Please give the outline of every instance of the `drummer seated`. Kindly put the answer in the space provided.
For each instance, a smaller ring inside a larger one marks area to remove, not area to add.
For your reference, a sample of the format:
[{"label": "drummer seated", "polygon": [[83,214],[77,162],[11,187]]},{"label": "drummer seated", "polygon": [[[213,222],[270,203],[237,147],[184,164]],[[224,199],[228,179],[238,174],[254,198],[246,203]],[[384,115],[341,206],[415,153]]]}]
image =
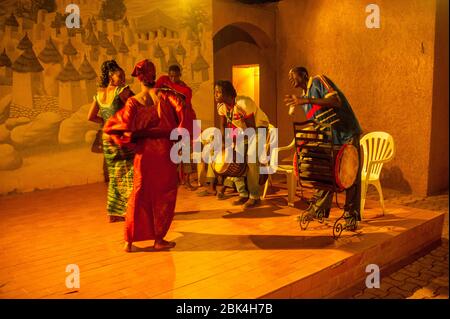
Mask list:
[{"label": "drummer seated", "polygon": [[218,193],[216,191],[217,179],[212,168],[212,167],[211,163],[200,162],[197,165],[199,185],[200,187],[204,187],[204,189],[198,192],[197,191],[197,195],[201,197],[206,196],[214,196]]},{"label": "drummer seated", "polygon": [[[207,163],[203,161],[197,164],[198,180],[198,186],[205,188],[196,194],[201,197],[206,196],[213,196],[217,195],[219,199],[224,199],[226,198],[224,194],[226,188],[233,187],[233,183],[231,183],[226,176],[222,176],[220,181],[216,176],[214,172],[212,163]],[[221,184],[224,185],[218,192],[217,190],[217,185]]]},{"label": "drummer seated", "polygon": [[260,172],[259,174],[260,167],[258,155],[258,129],[262,128],[266,130],[266,137],[269,124],[268,117],[255,103],[250,97],[244,96],[238,96],[236,99],[236,107],[245,113],[244,120],[246,127],[255,129],[255,134],[254,138],[249,138],[246,147],[246,152],[245,156],[251,157],[248,151],[252,150],[256,152],[254,161],[247,160],[247,171],[245,176],[231,178],[238,191],[240,198],[232,203],[235,205],[239,205],[244,204],[245,209],[256,207],[261,204],[260,195]]},{"label": "drummer seated", "polygon": [[[201,197],[206,196],[212,196],[216,195],[216,186],[218,182],[212,167],[212,164],[205,162],[202,157],[202,160],[197,163],[198,187],[202,187],[205,188],[197,192],[197,195]],[[209,144],[213,141],[213,137],[211,136],[201,140],[202,148],[202,152],[204,151],[204,147]]]}]

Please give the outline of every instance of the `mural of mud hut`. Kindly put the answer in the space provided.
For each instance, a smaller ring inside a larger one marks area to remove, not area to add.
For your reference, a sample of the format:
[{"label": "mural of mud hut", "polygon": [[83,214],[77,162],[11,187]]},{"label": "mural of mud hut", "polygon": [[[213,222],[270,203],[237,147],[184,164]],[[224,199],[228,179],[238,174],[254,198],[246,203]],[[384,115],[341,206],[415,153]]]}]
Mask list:
[{"label": "mural of mud hut", "polygon": [[208,63],[202,55],[201,56],[200,48],[198,48],[197,52],[198,52],[197,56],[194,62],[191,66],[192,78],[197,82],[201,82],[208,81],[209,79],[209,67],[210,67]]},{"label": "mural of mud hut", "polygon": [[[38,60],[34,51],[33,46],[27,35],[25,35],[19,43],[17,48],[23,52],[14,62],[12,65],[13,75],[13,103],[21,107],[29,108],[33,108],[34,104],[33,97],[35,95],[45,95],[43,76],[43,71],[44,69]],[[24,90],[25,87],[31,89],[27,90]]]},{"label": "mural of mud hut", "polygon": [[12,63],[10,59],[6,53],[6,49],[5,48],[0,56],[0,96],[5,96],[10,93],[11,93],[12,89]]},{"label": "mural of mud hut", "polygon": [[[203,5],[203,21],[197,21],[190,10],[191,2],[183,3],[185,9],[179,10],[172,0],[166,3],[151,0],[149,4],[140,0],[89,1],[85,0],[76,1],[81,13],[81,23],[78,29],[67,28],[65,21],[68,14],[64,9],[73,1],[65,0],[30,1],[26,0],[5,0],[0,2],[0,79],[1,121],[9,124],[1,129],[6,142],[14,129],[14,142],[24,148],[33,145],[33,152],[38,153],[47,147],[45,140],[35,145],[25,137],[27,129],[23,126],[30,123],[40,123],[43,118],[52,120],[51,131],[44,133],[53,137],[57,134],[64,145],[75,145],[71,142],[77,140],[76,152],[91,160],[92,165],[101,165],[101,156],[89,151],[93,137],[97,131],[96,124],[87,122],[87,111],[97,88],[101,64],[106,60],[116,59],[126,74],[126,81],[134,91],[139,91],[139,85],[130,75],[136,61],[148,58],[155,63],[158,76],[167,73],[169,64],[178,64],[183,70],[182,79],[193,89],[193,100],[199,117],[209,124],[213,122],[212,107],[212,77],[206,74],[204,67],[212,65],[212,52],[197,58],[196,52],[186,49],[210,39],[211,34],[197,32],[199,24],[211,26],[211,5],[207,0]],[[55,175],[52,180],[44,178],[36,178],[25,183],[20,182],[20,178],[13,178],[6,182],[0,179],[0,192],[7,191],[52,187],[68,183],[80,183],[79,174],[73,174],[71,178]],[[75,127],[89,127],[89,135],[84,131],[77,132],[74,138],[70,132]],[[15,174],[26,176],[27,170],[20,166]],[[65,154],[63,150],[55,149],[53,154],[57,157]],[[62,131],[58,132],[59,121],[64,123]],[[38,161],[28,159],[26,154],[26,161],[37,165]],[[65,122],[72,117],[77,119],[77,124],[73,121]],[[70,158],[75,161],[81,160],[77,155]],[[20,156],[24,156],[20,147],[17,151]],[[185,27],[179,28],[182,22],[188,23]],[[195,81],[191,66],[195,68]],[[70,163],[58,159],[57,163]],[[76,170],[77,164],[69,168]]]},{"label": "mural of mud hut", "polygon": [[85,54],[81,65],[78,71],[79,71],[81,82],[81,90],[82,100],[81,98],[82,104],[91,102],[93,97],[96,93],[97,87],[97,76],[96,72],[89,62],[87,58],[86,54]]},{"label": "mural of mud hut", "polygon": [[49,37],[43,50],[39,53],[38,57],[41,62],[45,65],[44,74],[44,78],[45,90],[47,94],[55,97],[59,97],[59,88],[56,77],[61,72],[63,65],[63,58],[59,52],[53,41],[51,37]]},{"label": "mural of mud hut", "polygon": [[81,94],[80,75],[71,62],[70,58],[67,58],[67,62],[62,70],[58,75],[56,79],[59,81],[59,108],[70,112],[74,112],[82,105],[85,100]]}]

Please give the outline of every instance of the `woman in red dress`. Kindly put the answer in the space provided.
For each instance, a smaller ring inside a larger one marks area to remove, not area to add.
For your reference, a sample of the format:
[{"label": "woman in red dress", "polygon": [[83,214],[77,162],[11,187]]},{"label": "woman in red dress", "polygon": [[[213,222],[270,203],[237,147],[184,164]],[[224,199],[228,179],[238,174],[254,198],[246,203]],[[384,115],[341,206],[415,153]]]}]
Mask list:
[{"label": "woman in red dress", "polygon": [[132,243],[137,241],[154,240],[154,250],[169,249],[175,247],[175,243],[164,240],[173,219],[177,193],[177,164],[170,159],[170,151],[174,142],[169,139],[171,131],[179,126],[187,116],[183,99],[173,91],[160,91],[154,88],[156,75],[154,64],[148,60],[143,60],[136,65],[131,76],[137,77],[141,84],[141,92],[127,100],[125,106],[112,117],[104,126],[104,132],[111,135],[115,142],[124,147],[129,147],[135,149],[134,170],[134,182],[133,191],[128,202],[125,227],[125,250],[129,252],[132,250]]}]

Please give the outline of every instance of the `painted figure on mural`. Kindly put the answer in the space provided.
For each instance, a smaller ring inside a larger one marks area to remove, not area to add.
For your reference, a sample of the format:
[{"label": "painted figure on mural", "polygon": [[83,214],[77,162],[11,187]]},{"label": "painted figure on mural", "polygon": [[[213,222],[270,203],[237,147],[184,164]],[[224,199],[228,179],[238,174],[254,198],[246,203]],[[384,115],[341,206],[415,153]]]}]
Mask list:
[{"label": "painted figure on mural", "polygon": [[164,240],[173,219],[177,194],[177,165],[170,159],[170,152],[174,142],[170,140],[170,133],[190,119],[184,101],[180,94],[173,90],[162,90],[154,88],[156,76],[154,64],[148,60],[141,60],[134,68],[132,75],[140,81],[141,91],[133,97],[129,98],[124,108],[111,117],[105,125],[104,130],[117,144],[135,150],[134,167],[134,181],[133,190],[130,196],[126,215],[125,236],[125,251],[130,252],[133,248],[132,243],[137,241],[154,240],[154,250],[160,250],[169,249],[175,247],[175,243]]},{"label": "painted figure on mural", "polygon": [[[108,179],[107,212],[110,218],[110,222],[123,221],[126,210],[128,198],[131,192],[133,183],[133,163],[134,155],[133,151],[119,146],[114,143],[109,135],[102,134],[102,147],[108,173]],[[91,108],[88,114],[88,120],[103,124],[112,116],[125,105],[128,98],[133,95],[132,91],[125,84],[125,73],[115,60],[108,60],[103,63],[101,69],[101,74],[98,93],[94,96]]]},{"label": "painted figure on mural", "polygon": [[[301,96],[291,95],[286,95],[285,100],[286,105],[291,108],[299,106],[303,109],[308,120],[315,120],[323,113],[331,109],[334,111],[334,117],[338,120],[332,125],[334,144],[341,145],[348,143],[354,145],[360,153],[359,142],[362,130],[356,117],[348,101],[342,92],[329,78],[324,75],[310,77],[306,68],[302,67],[295,67],[289,71],[289,80],[293,87],[303,90]],[[346,222],[350,222],[352,217],[356,217],[356,221],[361,221],[360,210],[361,188],[360,167],[355,182],[355,184],[346,190],[346,196],[344,208],[344,215]],[[312,204],[308,209],[308,213],[311,218],[317,217],[318,211],[324,211],[324,217],[328,217],[331,209],[333,192],[322,190],[316,190],[312,200]],[[358,223],[350,225],[346,225],[351,229],[356,229]]]}]

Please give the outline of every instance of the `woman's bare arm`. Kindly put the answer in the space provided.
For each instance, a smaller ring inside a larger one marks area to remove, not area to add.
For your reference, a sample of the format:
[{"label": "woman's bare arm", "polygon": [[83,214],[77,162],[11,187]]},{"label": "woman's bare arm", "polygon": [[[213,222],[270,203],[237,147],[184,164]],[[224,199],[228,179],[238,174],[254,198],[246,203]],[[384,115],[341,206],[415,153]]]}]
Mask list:
[{"label": "woman's bare arm", "polygon": [[130,97],[135,95],[132,90],[128,87],[126,87],[119,95],[120,98],[123,104],[124,105],[128,99]]},{"label": "woman's bare arm", "polygon": [[94,100],[91,105],[91,107],[88,113],[88,121],[90,121],[98,123],[103,123],[103,119],[102,118],[98,116],[99,108],[97,102]]}]

